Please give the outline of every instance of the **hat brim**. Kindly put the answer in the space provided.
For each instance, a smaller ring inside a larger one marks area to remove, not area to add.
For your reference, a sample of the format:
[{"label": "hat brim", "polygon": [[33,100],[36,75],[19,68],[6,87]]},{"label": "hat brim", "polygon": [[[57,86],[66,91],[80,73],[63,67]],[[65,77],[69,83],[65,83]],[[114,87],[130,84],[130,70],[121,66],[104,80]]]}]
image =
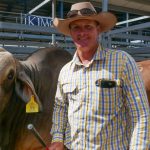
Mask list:
[{"label": "hat brim", "polygon": [[65,35],[70,36],[70,33],[69,24],[74,21],[77,20],[83,19],[94,20],[98,22],[100,24],[101,30],[100,32],[104,32],[108,31],[114,27],[117,21],[117,20],[116,16],[109,12],[102,12],[100,13],[95,15],[87,16],[79,16],[65,19],[55,18],[53,22],[54,27],[61,33]]}]

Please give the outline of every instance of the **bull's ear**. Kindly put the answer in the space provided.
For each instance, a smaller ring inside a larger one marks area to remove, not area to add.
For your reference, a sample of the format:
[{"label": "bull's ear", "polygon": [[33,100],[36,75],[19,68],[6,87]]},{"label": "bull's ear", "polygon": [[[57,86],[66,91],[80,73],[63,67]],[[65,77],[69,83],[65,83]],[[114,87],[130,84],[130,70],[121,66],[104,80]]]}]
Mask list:
[{"label": "bull's ear", "polygon": [[25,72],[21,71],[22,72],[18,72],[17,75],[15,87],[16,94],[26,103],[28,103],[31,98],[32,95],[34,95],[35,99],[39,106],[40,111],[42,111],[42,105],[37,94],[36,94],[34,86],[32,82],[28,76]]}]

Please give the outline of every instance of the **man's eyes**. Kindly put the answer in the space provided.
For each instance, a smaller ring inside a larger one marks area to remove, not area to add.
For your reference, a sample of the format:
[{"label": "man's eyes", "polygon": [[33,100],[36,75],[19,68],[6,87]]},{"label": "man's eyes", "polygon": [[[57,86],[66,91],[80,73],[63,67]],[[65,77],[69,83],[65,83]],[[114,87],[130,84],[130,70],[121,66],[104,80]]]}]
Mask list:
[{"label": "man's eyes", "polygon": [[86,25],[83,27],[79,26],[75,25],[77,26],[71,26],[71,30],[76,31],[82,30],[83,29],[87,30],[91,30],[95,27],[91,25]]},{"label": "man's eyes", "polygon": [[86,29],[90,30],[94,28],[92,25],[86,25],[85,28]]},{"label": "man's eyes", "polygon": [[71,26],[71,30],[79,30],[81,28],[78,26]]}]

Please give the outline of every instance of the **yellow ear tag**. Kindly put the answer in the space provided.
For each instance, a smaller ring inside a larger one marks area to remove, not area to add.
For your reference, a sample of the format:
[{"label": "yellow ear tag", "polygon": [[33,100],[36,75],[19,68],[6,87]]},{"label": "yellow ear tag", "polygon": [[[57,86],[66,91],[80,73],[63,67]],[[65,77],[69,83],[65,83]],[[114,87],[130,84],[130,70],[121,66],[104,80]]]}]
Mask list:
[{"label": "yellow ear tag", "polygon": [[30,100],[26,105],[26,113],[35,113],[39,112],[39,107],[37,103],[35,102],[34,95],[31,95],[31,99]]}]

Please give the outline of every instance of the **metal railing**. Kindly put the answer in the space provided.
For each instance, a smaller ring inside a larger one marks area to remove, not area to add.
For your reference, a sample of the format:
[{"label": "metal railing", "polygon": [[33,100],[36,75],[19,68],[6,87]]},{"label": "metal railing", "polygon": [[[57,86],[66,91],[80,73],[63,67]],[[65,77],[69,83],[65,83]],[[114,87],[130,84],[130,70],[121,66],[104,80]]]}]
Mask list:
[{"label": "metal railing", "polygon": [[[50,17],[39,16],[17,13],[12,13],[0,11],[0,46],[5,47],[12,49],[14,49],[14,47],[21,49],[22,48],[31,49],[35,48],[36,49],[44,47],[49,47],[54,45],[51,44],[54,44],[67,50],[72,51],[74,50],[74,46],[72,42],[71,38],[69,38],[59,34],[52,26],[52,18]],[[52,43],[52,34],[56,34],[56,43]]]},{"label": "metal railing", "polygon": [[[0,11],[0,46],[6,47],[9,49],[14,51],[14,47],[19,49],[23,51],[30,52],[27,50],[32,49],[30,50],[37,49],[43,47],[49,47],[53,44],[63,48],[71,52],[72,53],[75,49],[74,45],[71,39],[71,38],[65,36],[59,33],[51,26],[52,24],[52,18],[50,17],[37,16],[33,15],[29,15],[18,13],[12,13]],[[124,50],[134,48],[132,49],[150,47],[150,22],[146,22],[144,23],[126,27],[117,26],[114,30],[108,32],[103,34],[101,37],[101,41],[102,41],[104,47],[122,49]],[[52,35],[55,34],[55,37],[56,43],[52,43]]]}]

